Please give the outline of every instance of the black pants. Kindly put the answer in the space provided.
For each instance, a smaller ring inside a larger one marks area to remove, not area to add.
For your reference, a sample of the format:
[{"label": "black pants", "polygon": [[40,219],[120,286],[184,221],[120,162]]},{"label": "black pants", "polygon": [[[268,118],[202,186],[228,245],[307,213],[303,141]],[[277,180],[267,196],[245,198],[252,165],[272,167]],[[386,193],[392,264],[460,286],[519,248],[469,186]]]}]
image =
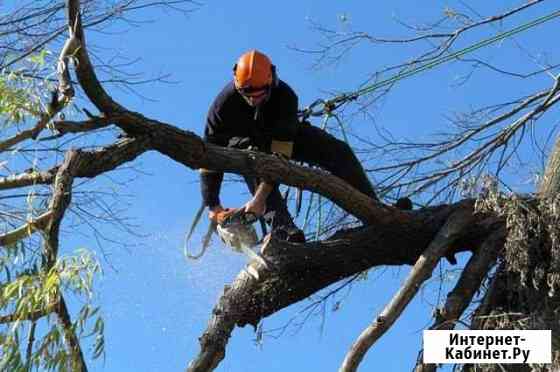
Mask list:
[{"label": "black pants", "polygon": [[[292,159],[296,161],[302,161],[311,165],[318,166],[341,178],[361,192],[377,200],[375,192],[361,164],[348,144],[340,140],[323,130],[304,121],[299,127],[297,135],[295,139]],[[269,195],[266,201],[267,222],[273,229],[277,227],[295,225],[279,190],[276,186]],[[251,145],[250,140],[246,139],[231,139],[229,147],[246,148]],[[254,195],[258,181],[249,177],[245,177],[250,192]]]}]

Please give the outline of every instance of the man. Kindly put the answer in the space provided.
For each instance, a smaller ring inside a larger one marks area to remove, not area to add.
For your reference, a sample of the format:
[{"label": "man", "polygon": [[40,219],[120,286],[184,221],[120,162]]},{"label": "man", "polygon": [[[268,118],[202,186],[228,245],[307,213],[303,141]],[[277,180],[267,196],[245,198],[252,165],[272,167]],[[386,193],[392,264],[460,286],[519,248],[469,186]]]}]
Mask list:
[{"label": "man", "polygon": [[[319,166],[344,180],[363,193],[377,200],[376,195],[360,163],[349,146],[326,132],[306,122],[300,123],[298,119],[298,97],[288,85],[277,77],[275,67],[267,56],[255,49],[243,54],[234,67],[234,80],[227,84],[215,99],[209,110],[203,140],[213,144],[228,147],[245,149],[250,147],[268,153],[276,153],[291,159]],[[295,226],[277,186],[266,182],[245,178],[253,196],[244,206],[245,211],[260,216],[266,215],[267,222],[278,236],[293,242],[305,242],[305,237],[302,231]],[[201,169],[201,189],[203,200],[210,210],[209,218],[218,222],[232,211],[222,207],[218,196],[224,173]]]}]

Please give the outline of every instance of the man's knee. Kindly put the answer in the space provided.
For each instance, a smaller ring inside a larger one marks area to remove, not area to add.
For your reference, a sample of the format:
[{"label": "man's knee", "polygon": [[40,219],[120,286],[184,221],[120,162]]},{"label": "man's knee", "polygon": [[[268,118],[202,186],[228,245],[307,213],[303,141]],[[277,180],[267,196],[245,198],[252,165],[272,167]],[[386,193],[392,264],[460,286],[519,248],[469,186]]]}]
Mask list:
[{"label": "man's knee", "polygon": [[346,164],[346,166],[348,162],[353,162],[355,158],[355,154],[349,144],[341,140],[337,139],[336,138],[333,148],[334,161],[341,165]]}]

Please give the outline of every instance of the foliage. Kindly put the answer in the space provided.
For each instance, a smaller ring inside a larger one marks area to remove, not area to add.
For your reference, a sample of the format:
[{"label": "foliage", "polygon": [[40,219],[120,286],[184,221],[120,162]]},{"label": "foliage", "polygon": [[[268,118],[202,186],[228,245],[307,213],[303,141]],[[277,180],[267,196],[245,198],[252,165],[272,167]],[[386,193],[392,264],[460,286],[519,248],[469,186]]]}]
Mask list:
[{"label": "foliage", "polygon": [[29,90],[25,88],[24,83],[16,74],[10,73],[0,73],[0,118],[3,118],[3,127],[22,123],[28,116],[39,116],[38,105],[36,101],[31,94]]},{"label": "foliage", "polygon": [[14,125],[23,123],[27,119],[32,117],[36,118],[40,116],[42,103],[41,92],[49,91],[53,89],[53,84],[49,81],[48,76],[43,79],[34,79],[30,72],[48,69],[47,58],[51,53],[47,48],[40,51],[30,56],[25,60],[20,63],[21,67],[14,70],[4,70],[0,71],[0,119],[2,119],[4,128]]},{"label": "foliage", "polygon": [[[62,258],[49,270],[31,269],[17,273],[15,279],[2,283],[0,294],[0,309],[3,314],[9,314],[15,321],[0,328],[0,342],[2,352],[0,356],[0,370],[19,371],[34,367],[38,369],[52,371],[70,371],[72,358],[64,339],[64,333],[68,331],[61,324],[58,313],[63,291],[72,293],[84,303],[72,324],[72,329],[79,337],[92,338],[92,357],[97,358],[104,354],[104,324],[98,308],[93,305],[93,284],[95,276],[100,272],[100,265],[91,253],[82,249],[76,255]],[[26,330],[34,329],[35,336],[22,337]],[[24,349],[32,348],[26,360],[23,356]],[[49,314],[40,319],[38,314]]]}]

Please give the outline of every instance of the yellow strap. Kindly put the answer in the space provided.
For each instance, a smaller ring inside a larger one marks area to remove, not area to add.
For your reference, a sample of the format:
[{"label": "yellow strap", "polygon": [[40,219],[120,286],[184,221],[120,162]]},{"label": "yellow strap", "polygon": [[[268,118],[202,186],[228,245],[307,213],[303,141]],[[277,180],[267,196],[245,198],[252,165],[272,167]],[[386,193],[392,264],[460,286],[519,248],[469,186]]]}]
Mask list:
[{"label": "yellow strap", "polygon": [[288,158],[291,158],[293,150],[293,142],[283,141],[272,140],[271,145],[271,152],[276,153],[282,154]]}]

